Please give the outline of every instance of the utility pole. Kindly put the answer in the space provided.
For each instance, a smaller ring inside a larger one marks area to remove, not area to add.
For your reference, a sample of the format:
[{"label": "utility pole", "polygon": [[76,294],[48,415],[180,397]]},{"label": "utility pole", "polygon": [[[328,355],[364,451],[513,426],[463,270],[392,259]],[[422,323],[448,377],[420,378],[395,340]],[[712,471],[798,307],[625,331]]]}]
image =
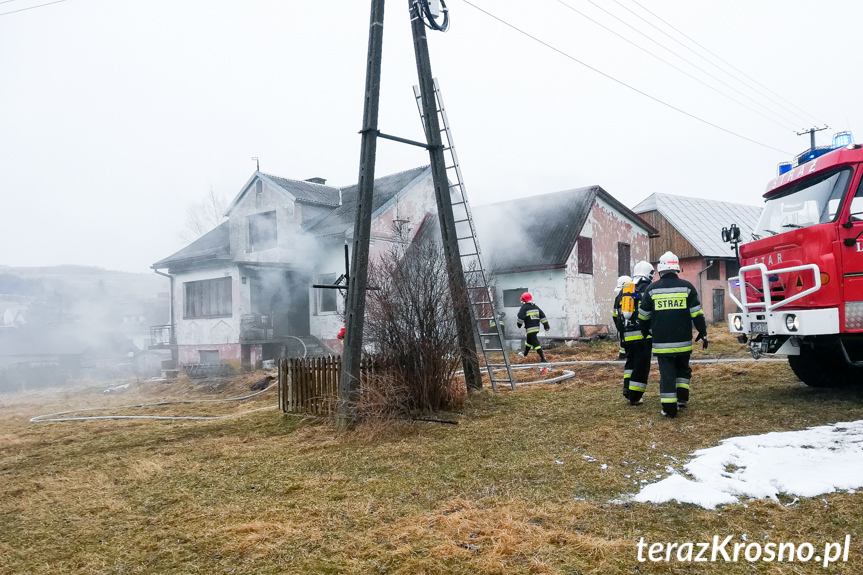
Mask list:
[{"label": "utility pole", "polygon": [[802,132],[796,132],[797,136],[808,134],[810,135],[810,152],[814,152],[816,147],[815,140],[815,132],[826,130],[830,127],[826,125],[822,128],[811,128]]},{"label": "utility pole", "polygon": [[384,14],[384,0],[372,0],[371,9],[364,110],[358,189],[358,203],[354,229],[352,258],[345,313],[346,325],[336,424],[337,429],[343,431],[353,428],[356,422],[356,405],[359,392],[365,302],[368,274],[369,250],[378,124]]},{"label": "utility pole", "polygon": [[426,28],[420,13],[419,0],[408,0],[419,83],[422,99],[423,112],[426,120],[425,127],[445,257],[447,262],[449,286],[454,307],[459,345],[461,351],[465,380],[469,390],[482,389],[482,384],[473,332],[471,308],[459,248],[445,161],[426,32]]}]

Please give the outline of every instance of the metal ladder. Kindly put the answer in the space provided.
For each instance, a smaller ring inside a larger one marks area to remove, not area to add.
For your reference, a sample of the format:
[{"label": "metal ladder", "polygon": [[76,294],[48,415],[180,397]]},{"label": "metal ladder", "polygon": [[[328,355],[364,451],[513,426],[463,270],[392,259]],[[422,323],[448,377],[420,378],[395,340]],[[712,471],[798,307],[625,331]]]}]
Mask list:
[{"label": "metal ladder", "polygon": [[[460,255],[468,291],[475,332],[478,337],[493,390],[497,392],[499,383],[508,383],[513,391],[517,389],[507,351],[504,347],[504,339],[501,327],[502,319],[495,316],[493,292],[488,283],[486,273],[482,264],[481,252],[472,215],[470,209],[449,123],[442,98],[438,81],[435,77],[433,81],[437,113],[439,114],[447,176],[450,186],[450,197],[453,210]],[[428,130],[423,108],[419,86],[413,86],[414,93],[424,130]],[[493,363],[489,353],[501,353],[504,363]],[[495,373],[502,373],[505,369],[506,377],[496,377]],[[492,320],[495,324],[494,328],[487,327]]]}]

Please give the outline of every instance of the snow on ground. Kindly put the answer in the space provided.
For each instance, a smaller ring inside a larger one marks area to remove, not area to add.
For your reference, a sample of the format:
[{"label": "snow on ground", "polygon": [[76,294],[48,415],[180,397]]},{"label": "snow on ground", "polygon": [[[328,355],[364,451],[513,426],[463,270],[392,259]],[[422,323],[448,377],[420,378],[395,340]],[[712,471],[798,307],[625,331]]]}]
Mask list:
[{"label": "snow on ground", "polygon": [[840,490],[849,490],[863,486],[863,420],[815,427],[800,431],[774,432],[761,435],[728,438],[715,447],[699,450],[694,453],[695,458],[683,466],[692,480],[677,472],[663,480],[646,486],[634,497],[634,501],[660,503],[673,500],[683,503],[691,503],[710,509],[723,504],[738,503],[741,497],[776,499],[779,493],[808,497]]}]

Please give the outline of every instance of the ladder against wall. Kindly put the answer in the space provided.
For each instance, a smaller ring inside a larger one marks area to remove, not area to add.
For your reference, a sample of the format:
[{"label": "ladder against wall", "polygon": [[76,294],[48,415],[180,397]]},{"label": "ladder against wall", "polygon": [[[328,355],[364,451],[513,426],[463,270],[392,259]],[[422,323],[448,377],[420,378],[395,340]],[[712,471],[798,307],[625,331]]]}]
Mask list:
[{"label": "ladder against wall", "polygon": [[[450,199],[453,211],[461,261],[465,276],[475,332],[478,337],[493,390],[498,392],[498,384],[509,384],[512,390],[517,389],[505,344],[501,319],[495,316],[493,291],[482,263],[482,256],[474,222],[468,201],[460,166],[437,78],[433,80],[436,108],[439,118],[447,176],[450,189]],[[420,88],[414,85],[414,92],[424,130],[428,128],[422,105]],[[498,353],[503,359],[497,360]]]}]

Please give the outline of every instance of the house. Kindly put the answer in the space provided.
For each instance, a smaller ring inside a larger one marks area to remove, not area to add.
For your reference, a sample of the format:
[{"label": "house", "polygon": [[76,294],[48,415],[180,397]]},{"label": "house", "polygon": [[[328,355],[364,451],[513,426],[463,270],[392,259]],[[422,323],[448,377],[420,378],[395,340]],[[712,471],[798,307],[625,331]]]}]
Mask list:
[{"label": "house", "polygon": [[659,236],[650,239],[650,261],[656,263],[664,252],[671,251],[680,259],[681,277],[691,282],[698,290],[705,316],[709,322],[727,321],[727,313],[733,312],[736,307],[727,292],[727,278],[736,276],[739,268],[737,257],[731,245],[722,241],[721,229],[735,223],[741,229],[741,239],[745,242],[755,228],[762,211],[762,207],[658,193],[654,193],[636,206],[632,210],[659,231]]},{"label": "house", "polygon": [[478,235],[485,258],[484,266],[490,269],[495,279],[498,311],[503,311],[506,334],[520,334],[515,323],[522,293],[529,291],[549,319],[551,337],[576,338],[590,333],[598,326],[612,330],[611,314],[617,277],[630,274],[635,263],[649,256],[649,240],[657,231],[601,187],[592,186],[474,207],[473,213]]},{"label": "house", "polygon": [[[345,270],[345,245],[352,240],[359,186],[332,187],[324,179],[292,180],[256,171],[241,189],[226,211],[226,221],[188,246],[151,266],[156,272],[171,278],[171,325],[161,327],[161,348],[176,346],[176,358],[180,365],[227,363],[246,368],[277,356],[288,346],[322,354],[325,344],[334,344],[342,321],[343,302],[338,290],[314,289],[311,284],[332,285]],[[428,213],[437,212],[430,167],[425,166],[377,178],[374,187],[370,258],[398,239],[411,239]]]}]

